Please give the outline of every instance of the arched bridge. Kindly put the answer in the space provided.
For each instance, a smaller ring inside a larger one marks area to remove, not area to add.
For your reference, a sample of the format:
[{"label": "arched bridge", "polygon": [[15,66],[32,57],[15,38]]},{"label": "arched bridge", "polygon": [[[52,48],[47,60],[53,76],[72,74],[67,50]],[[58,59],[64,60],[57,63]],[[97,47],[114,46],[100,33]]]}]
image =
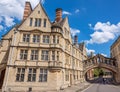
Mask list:
[{"label": "arched bridge", "polygon": [[104,68],[109,70],[113,72],[113,73],[117,73],[118,71],[118,66],[116,60],[113,58],[109,58],[105,57],[102,55],[99,54],[95,56],[88,59],[83,62],[84,64],[84,74],[88,71],[95,68],[99,67],[100,68]]}]

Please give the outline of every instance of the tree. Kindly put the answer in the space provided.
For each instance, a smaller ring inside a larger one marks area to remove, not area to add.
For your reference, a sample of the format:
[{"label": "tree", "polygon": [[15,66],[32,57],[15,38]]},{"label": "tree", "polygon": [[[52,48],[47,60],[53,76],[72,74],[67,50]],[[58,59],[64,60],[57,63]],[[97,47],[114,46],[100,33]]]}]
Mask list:
[{"label": "tree", "polygon": [[94,71],[94,77],[104,76],[102,75],[104,75],[104,71],[100,68],[95,68]]}]

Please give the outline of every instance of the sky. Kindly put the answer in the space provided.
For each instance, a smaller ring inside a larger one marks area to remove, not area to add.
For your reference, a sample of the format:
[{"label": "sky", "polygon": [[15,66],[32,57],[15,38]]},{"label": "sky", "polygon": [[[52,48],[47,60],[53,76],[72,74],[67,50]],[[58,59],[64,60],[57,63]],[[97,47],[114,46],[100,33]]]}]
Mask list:
[{"label": "sky", "polygon": [[19,24],[21,21],[23,17],[23,14],[25,1],[30,1],[33,9],[39,2],[41,2],[43,6],[47,13],[47,14],[51,21],[54,21],[55,19],[55,9],[58,8],[62,8],[63,12],[63,18],[66,16],[68,16],[70,28],[72,36],[77,35],[78,37],[78,41],[80,42],[84,42],[86,43],[87,53],[89,54],[91,51],[95,53],[93,54],[98,54],[98,53],[108,57],[110,57],[110,47],[120,34],[120,0],[0,0],[0,40],[2,36],[3,35],[11,29],[15,24]]}]

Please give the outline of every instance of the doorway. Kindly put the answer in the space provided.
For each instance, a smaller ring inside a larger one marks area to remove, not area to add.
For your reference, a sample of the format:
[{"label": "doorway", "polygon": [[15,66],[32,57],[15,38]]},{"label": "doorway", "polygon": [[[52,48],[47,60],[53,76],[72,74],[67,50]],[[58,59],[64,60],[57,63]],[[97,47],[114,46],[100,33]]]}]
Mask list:
[{"label": "doorway", "polygon": [[3,83],[5,74],[5,70],[6,69],[2,70],[0,77],[0,88],[1,90]]}]

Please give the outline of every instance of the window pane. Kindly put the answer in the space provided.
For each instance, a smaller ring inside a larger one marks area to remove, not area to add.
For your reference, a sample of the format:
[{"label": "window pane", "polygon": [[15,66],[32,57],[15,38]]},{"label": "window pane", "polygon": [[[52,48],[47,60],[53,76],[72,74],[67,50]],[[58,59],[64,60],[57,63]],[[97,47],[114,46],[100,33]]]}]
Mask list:
[{"label": "window pane", "polygon": [[29,42],[30,38],[30,34],[23,34],[23,42]]},{"label": "window pane", "polygon": [[33,69],[33,73],[36,73],[36,69]]},{"label": "window pane", "polygon": [[43,69],[40,69],[40,73],[43,73]]},{"label": "window pane", "polygon": [[18,68],[17,74],[18,73],[22,72],[21,71],[21,68]]},{"label": "window pane", "polygon": [[29,68],[29,73],[32,73],[32,68]]},{"label": "window pane", "polygon": [[48,20],[44,19],[44,27],[46,27],[46,21]]},{"label": "window pane", "polygon": [[39,19],[38,21],[38,25],[40,28],[41,24],[41,19]]},{"label": "window pane", "polygon": [[23,67],[22,69],[22,73],[25,73],[25,69]]},{"label": "window pane", "polygon": [[42,82],[46,82],[47,80],[47,69],[40,69],[39,81]]},{"label": "window pane", "polygon": [[21,81],[24,81],[24,74],[21,74]]},{"label": "window pane", "polygon": [[28,77],[28,81],[31,81],[31,74],[29,74]]},{"label": "window pane", "polygon": [[30,26],[32,26],[32,24],[33,18],[30,18]]},{"label": "window pane", "polygon": [[44,73],[47,74],[47,69],[46,70],[45,68]]},{"label": "window pane", "polygon": [[42,81],[46,82],[47,80],[47,75],[44,75],[44,80]]},{"label": "window pane", "polygon": [[24,81],[25,69],[26,68],[18,68],[17,71],[16,77],[16,81]]},{"label": "window pane", "polygon": [[43,35],[43,43],[49,43],[49,36],[47,35]]},{"label": "window pane", "polygon": [[40,82],[42,82],[42,74],[40,74],[39,79]]},{"label": "window pane", "polygon": [[16,79],[16,81],[19,81],[20,74],[17,74]]},{"label": "window pane", "polygon": [[35,20],[35,27],[37,27],[37,17]]}]

